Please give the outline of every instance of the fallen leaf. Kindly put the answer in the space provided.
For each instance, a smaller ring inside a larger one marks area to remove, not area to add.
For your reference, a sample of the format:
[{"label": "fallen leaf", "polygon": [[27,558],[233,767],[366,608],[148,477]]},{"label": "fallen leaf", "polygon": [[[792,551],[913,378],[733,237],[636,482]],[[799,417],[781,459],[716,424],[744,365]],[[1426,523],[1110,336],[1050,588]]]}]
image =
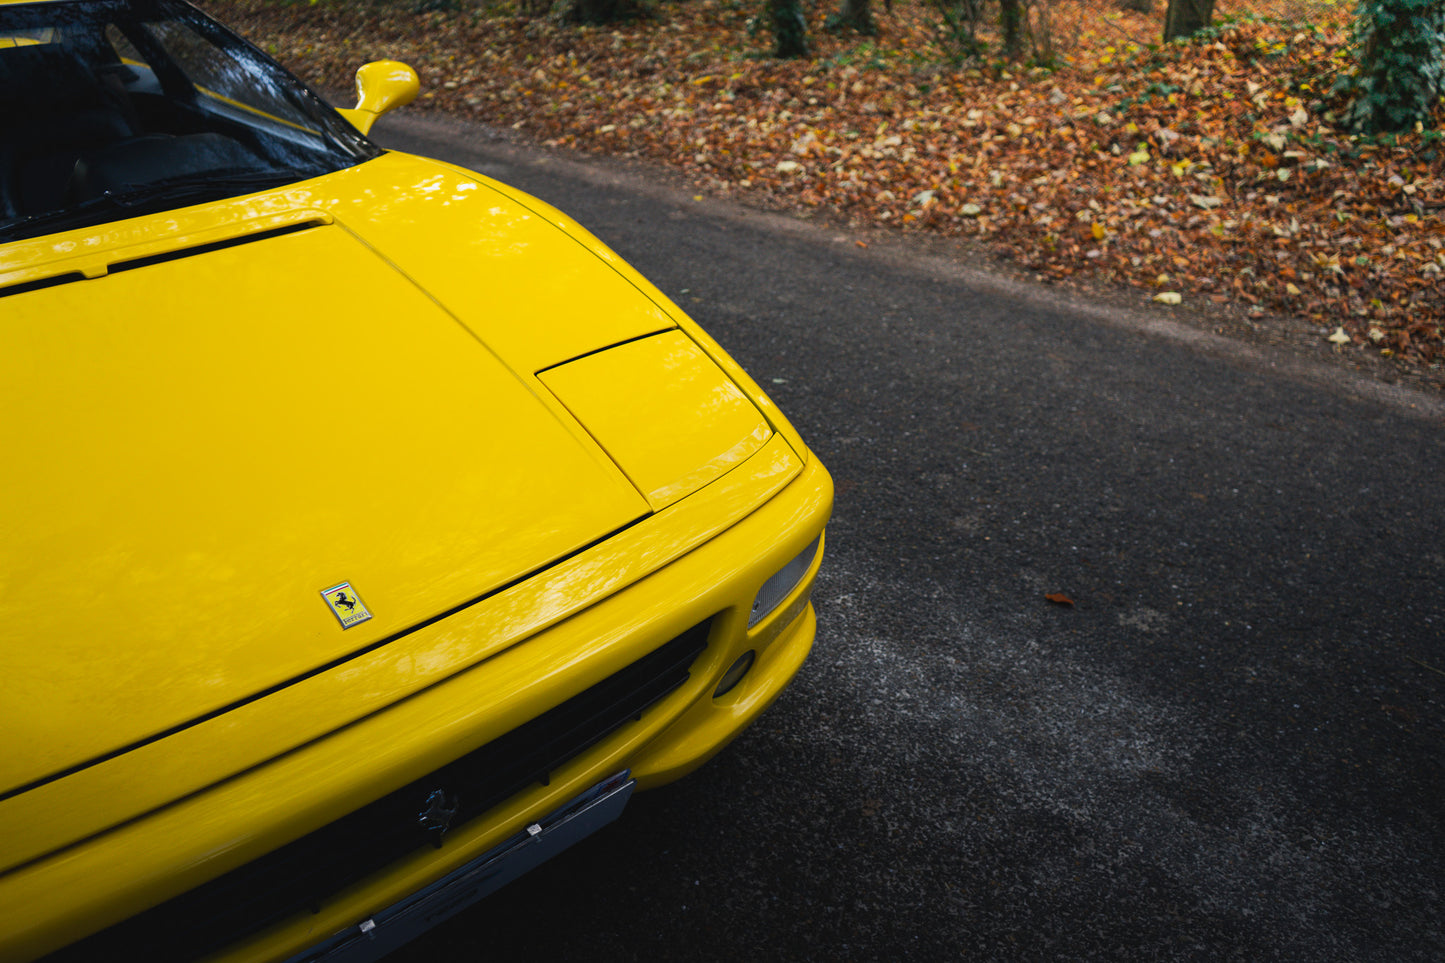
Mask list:
[{"label": "fallen leaf", "polygon": [[1177,305],[1181,303],[1182,297],[1179,292],[1162,292],[1154,296],[1153,300],[1157,302],[1172,305]]},{"label": "fallen leaf", "polygon": [[1332,335],[1330,335],[1327,340],[1337,345],[1343,345],[1352,343],[1351,337],[1346,333],[1342,327],[1337,327]]},{"label": "fallen leaf", "polygon": [[1061,593],[1050,593],[1045,596],[1046,600],[1050,602],[1058,605],[1071,607],[1075,604],[1073,600],[1066,595]]},{"label": "fallen leaf", "polygon": [[[967,68],[922,78],[916,64],[938,59],[936,15],[917,4],[893,9],[886,34],[869,41],[868,67],[860,71],[853,39],[818,34],[819,59],[805,65],[745,56],[735,3],[671,4],[666,20],[620,29],[562,30],[546,19],[482,14],[420,18],[409,4],[281,4],[215,0],[231,19],[309,81],[335,80],[357,35],[430,69],[429,103],[560,148],[613,153],[672,165],[703,184],[745,189],[783,207],[835,215],[863,226],[976,236],[1040,277],[1130,283],[1199,301],[1223,298],[1257,316],[1352,319],[1362,343],[1413,363],[1445,363],[1445,252],[1438,213],[1445,202],[1445,154],[1418,130],[1389,141],[1355,143],[1325,110],[1330,99],[1298,79],[1331,75],[1341,66],[1339,45],[1264,21],[1220,23],[1217,39],[1146,56],[1087,26],[1054,72]],[[1349,4],[1312,5],[1324,36],[1349,27]],[[1115,12],[1109,30],[1155,32],[1145,19]]]}]

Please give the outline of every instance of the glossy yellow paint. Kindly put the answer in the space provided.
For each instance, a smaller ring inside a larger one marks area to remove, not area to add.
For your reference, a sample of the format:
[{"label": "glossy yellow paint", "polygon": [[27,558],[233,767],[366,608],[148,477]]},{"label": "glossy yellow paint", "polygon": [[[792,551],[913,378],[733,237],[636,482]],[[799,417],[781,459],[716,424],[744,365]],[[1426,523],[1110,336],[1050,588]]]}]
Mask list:
[{"label": "glossy yellow paint", "polygon": [[[749,630],[746,614],[759,585],[821,533],[832,504],[829,477],[768,397],[685,313],[569,217],[533,197],[459,168],[394,153],[338,173],[263,193],[0,246],[0,442],[15,469],[0,512],[0,668],[8,684],[0,724],[0,959],[27,959],[137,912],[316,828],[552,707],[706,617],[713,635],[688,684],[554,775],[426,852],[234,950],[233,959],[283,958],[469,860],[600,777],[630,766],[644,787],[675,778],[710,757],[767,706],[797,670],[813,639],[812,572],[775,613]],[[376,617],[343,630],[319,592],[349,580]],[[710,697],[719,676],[748,648],[760,653],[753,669],[723,700]]]},{"label": "glossy yellow paint", "polygon": [[[426,880],[460,865],[603,775],[629,765],[644,785],[661,783],[706,760],[779,693],[804,658],[813,638],[812,614],[794,612],[794,623],[746,628],[748,605],[765,575],[786,562],[822,529],[831,504],[831,483],[816,460],[802,466],[785,448],[770,444],[744,467],[621,535],[633,544],[604,544],[572,561],[576,569],[538,585],[523,583],[505,603],[456,616],[367,656],[349,672],[323,674],[272,696],[240,723],[194,738],[190,750],[159,743],[151,759],[116,759],[132,769],[109,784],[125,792],[141,774],[169,779],[214,751],[248,751],[254,737],[278,736],[294,710],[321,714],[322,707],[362,699],[358,722],[278,756],[239,779],[228,780],[0,878],[0,948],[17,957],[37,954],[189,888],[344,814],[356,801],[382,794],[509,729],[620,668],[702,618],[718,615],[711,640],[689,683],[626,728],[556,773],[548,787],[534,787],[401,868],[325,904],[320,915],[289,922],[228,959],[276,959],[388,904]],[[558,598],[574,614],[458,674],[469,633],[490,631],[493,614],[501,614],[505,633],[557,614]],[[765,656],[723,703],[710,699],[717,680],[741,651],[762,646]],[[43,806],[23,811],[0,807],[0,824],[12,826],[19,817],[43,819]],[[687,533],[701,520],[715,533],[689,552]],[[419,665],[445,681],[421,688],[412,676]],[[630,580],[659,558],[670,562],[642,579]],[[794,594],[802,600],[811,589],[811,577]],[[366,701],[392,708],[366,714]],[[620,579],[611,572],[620,561],[629,564]],[[77,784],[74,791],[87,795],[96,788]],[[568,584],[584,587],[573,598]],[[738,509],[746,516],[727,525]]]},{"label": "glossy yellow paint", "polygon": [[470,174],[452,165],[442,165],[457,173],[468,176],[531,211],[566,234],[611,267],[692,339],[755,404],[774,430],[784,435],[797,451],[806,452],[807,448],[801,437],[782,412],[755,381],[702,329],[676,304],[575,220],[548,203],[481,174]]},{"label": "glossy yellow paint", "polygon": [[546,207],[526,195],[502,190],[497,182],[446,165],[390,153],[355,170],[357,174],[375,166],[379,170],[356,187],[336,185],[344,194],[326,208],[417,284],[431,294],[519,372],[534,373],[601,348],[687,323],[683,312],[674,312],[610,251],[607,257],[560,226],[558,221],[533,209]]},{"label": "glossy yellow paint", "polygon": [[[796,455],[780,439],[739,469],[699,494],[571,559],[441,621],[348,663],[159,740],[0,802],[0,846],[9,866],[44,855],[307,743],[504,651],[670,563],[735,522],[794,478],[803,469]],[[104,798],[103,808],[86,802]]]},{"label": "glossy yellow paint", "polygon": [[771,434],[771,429],[753,404],[685,334],[669,331],[602,351],[545,371],[540,378],[630,478],[655,511],[702,487],[754,454]]},{"label": "glossy yellow paint", "polygon": [[[0,702],[0,731],[23,736],[0,757],[0,786],[8,790],[148,738],[291,679],[534,571],[643,515],[649,510],[608,460],[438,306],[344,230],[329,225],[9,297],[2,302],[7,347],[0,359],[0,447],[26,468],[7,484],[5,537],[0,543],[0,677],[26,681]],[[366,598],[376,618],[343,634],[318,592],[347,580]],[[315,277],[353,278],[366,284],[317,285]]]},{"label": "glossy yellow paint", "polygon": [[385,60],[368,63],[357,70],[355,80],[358,102],[356,108],[339,108],[338,112],[364,134],[368,133],[376,121],[382,114],[410,103],[417,97],[420,88],[418,75],[409,65],[395,61]]}]

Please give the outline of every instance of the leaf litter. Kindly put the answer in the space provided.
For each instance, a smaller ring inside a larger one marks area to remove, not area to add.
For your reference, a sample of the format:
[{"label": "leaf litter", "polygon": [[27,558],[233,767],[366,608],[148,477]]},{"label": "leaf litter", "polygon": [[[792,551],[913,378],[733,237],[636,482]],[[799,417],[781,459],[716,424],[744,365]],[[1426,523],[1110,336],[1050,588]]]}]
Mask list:
[{"label": "leaf litter", "polygon": [[[867,39],[813,31],[814,58],[782,62],[765,57],[767,37],[753,32],[754,4],[717,0],[662,4],[653,19],[618,26],[573,27],[463,2],[454,10],[423,13],[392,5],[215,0],[205,5],[314,85],[335,88],[367,59],[409,61],[422,75],[424,105],[527,134],[549,145],[661,161],[713,190],[765,206],[835,212],[857,224],[973,238],[1045,279],[1085,278],[1137,286],[1162,305],[1194,298],[1304,318],[1340,349],[1368,351],[1438,367],[1445,359],[1445,225],[1445,145],[1429,130],[1374,141],[1352,137],[1331,122],[1330,80],[1349,65],[1343,26],[1244,21],[1218,28],[1210,38],[1155,49],[1123,39],[1121,23],[1149,37],[1158,25],[1130,14],[1090,15],[1116,32],[1099,32],[1083,21],[1057,70],[949,62],[923,7],[903,4],[878,17],[881,36]],[[808,4],[810,24],[821,24],[833,5]]]}]

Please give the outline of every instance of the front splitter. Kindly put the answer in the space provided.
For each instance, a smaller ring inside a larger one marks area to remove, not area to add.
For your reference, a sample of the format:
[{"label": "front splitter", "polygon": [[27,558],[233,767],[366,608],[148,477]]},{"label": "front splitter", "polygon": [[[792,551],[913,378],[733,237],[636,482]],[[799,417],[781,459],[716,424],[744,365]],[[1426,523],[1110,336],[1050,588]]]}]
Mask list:
[{"label": "front splitter", "polygon": [[396,949],[556,855],[619,817],[636,785],[626,770],[592,787],[476,859],[408,897],[288,959],[285,963],[369,963]]}]

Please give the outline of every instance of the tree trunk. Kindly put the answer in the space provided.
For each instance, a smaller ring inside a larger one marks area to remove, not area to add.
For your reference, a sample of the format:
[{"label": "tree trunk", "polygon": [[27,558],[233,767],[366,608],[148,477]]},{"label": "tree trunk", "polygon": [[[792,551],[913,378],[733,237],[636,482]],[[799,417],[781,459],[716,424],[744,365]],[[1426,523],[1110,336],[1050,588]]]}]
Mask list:
[{"label": "tree trunk", "polygon": [[864,36],[875,36],[877,30],[871,15],[870,0],[842,0],[839,10],[825,23],[825,29],[832,31],[851,29]]},{"label": "tree trunk", "polygon": [[1189,37],[1200,30],[1211,25],[1215,0],[1168,0],[1163,37],[1165,43],[1177,38]]},{"label": "tree trunk", "polygon": [[1000,24],[1002,32],[1002,46],[1004,56],[1009,59],[1018,59],[1023,49],[1023,8],[1021,0],[1000,0]]},{"label": "tree trunk", "polygon": [[588,24],[604,24],[632,20],[645,16],[647,12],[646,8],[640,0],[572,0],[564,18],[569,22]]},{"label": "tree trunk", "polygon": [[808,53],[806,22],[800,0],[769,0],[769,11],[775,41],[774,56],[785,59],[805,57]]}]

